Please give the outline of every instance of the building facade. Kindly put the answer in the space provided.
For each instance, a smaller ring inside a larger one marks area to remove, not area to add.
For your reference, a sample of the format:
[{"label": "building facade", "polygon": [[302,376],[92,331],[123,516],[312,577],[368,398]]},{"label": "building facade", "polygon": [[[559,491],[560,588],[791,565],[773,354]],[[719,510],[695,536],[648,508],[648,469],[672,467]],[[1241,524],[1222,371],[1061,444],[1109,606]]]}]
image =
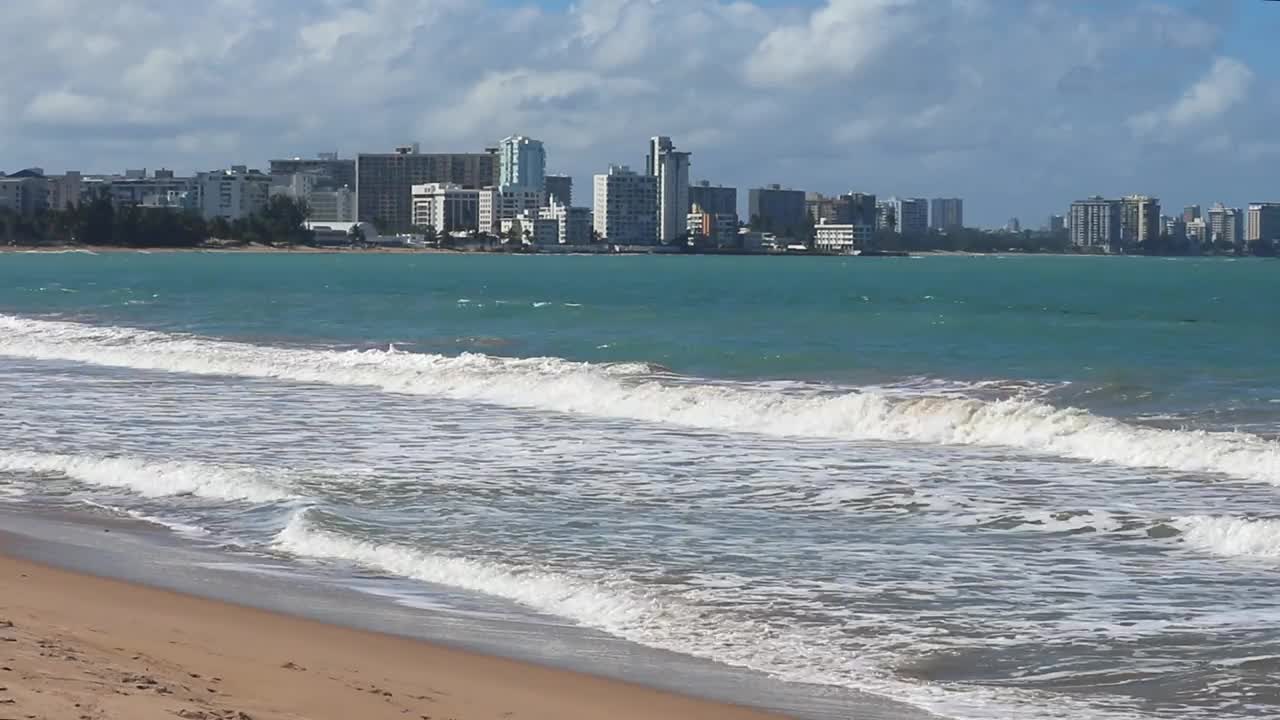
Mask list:
[{"label": "building facade", "polygon": [[469,190],[498,185],[498,163],[497,150],[480,153],[420,153],[417,143],[396,148],[392,153],[358,154],[356,161],[356,178],[357,214],[359,221],[370,222],[390,233],[405,233],[412,227],[411,191],[414,185],[437,183],[457,184]]},{"label": "building facade", "polygon": [[1240,245],[1243,240],[1243,214],[1240,208],[1228,208],[1221,203],[1217,203],[1206,212],[1208,219],[1206,223],[1210,241],[1214,243],[1229,243],[1233,245]]},{"label": "building facade", "polygon": [[479,231],[495,235],[501,233],[502,221],[516,217],[526,211],[535,211],[545,204],[545,197],[542,191],[515,188],[504,190],[492,187],[479,190]]},{"label": "building facade", "polygon": [[929,204],[925,198],[903,198],[891,197],[887,201],[891,207],[895,223],[892,229],[899,234],[906,234],[917,235],[927,233],[929,220],[928,218]]},{"label": "building facade", "polygon": [[[103,194],[107,195],[115,208],[143,205],[151,196],[167,196],[171,193],[190,192],[200,195],[199,177],[175,177],[170,171],[158,170],[154,176],[147,177],[145,171],[135,171],[134,176],[106,176],[82,177],[79,182],[82,201],[95,199]],[[248,170],[243,166],[234,166],[230,172],[235,173],[247,174]]]},{"label": "building facade", "polygon": [[1121,242],[1127,247],[1135,247],[1158,238],[1161,232],[1160,213],[1160,204],[1159,199],[1142,195],[1131,195],[1121,199]]},{"label": "building facade", "polygon": [[513,235],[518,235],[522,243],[543,246],[559,244],[559,222],[553,219],[542,217],[539,209],[524,211],[514,217],[501,219],[500,232],[502,237],[509,238]]},{"label": "building facade", "polygon": [[35,169],[21,171],[7,176],[0,176],[0,209],[4,209],[23,216],[30,216],[49,208],[50,197],[49,184],[43,173]]},{"label": "building facade", "polygon": [[838,253],[849,253],[866,248],[871,242],[874,230],[873,226],[867,224],[835,223],[820,223],[815,226],[814,249],[821,252]]},{"label": "building facade", "polygon": [[568,175],[553,175],[545,175],[544,182],[545,186],[546,202],[548,206],[555,205],[572,206],[572,177]]},{"label": "building facade", "polygon": [[693,211],[694,206],[698,206],[705,212],[713,214],[731,214],[736,217],[738,213],[738,192],[736,187],[713,186],[709,181],[704,180],[689,186],[689,212]]},{"label": "building facade", "polygon": [[1182,217],[1185,223],[1190,223],[1195,220],[1201,219],[1201,206],[1197,204],[1193,204],[1184,208]]},{"label": "building facade", "polygon": [[593,223],[594,231],[602,238],[615,245],[654,245],[657,241],[657,178],[651,175],[636,173],[625,166],[611,166],[607,174],[598,174],[594,176],[593,188],[594,192]]},{"label": "building facade", "polygon": [[807,212],[805,191],[784,189],[780,185],[774,184],[764,188],[754,188],[749,190],[748,195],[749,216],[752,229],[771,232],[786,236],[794,236],[805,226]]},{"label": "building facade", "polygon": [[498,187],[503,190],[535,191],[542,192],[545,188],[546,153],[542,142],[520,135],[503,138],[499,146],[500,172]]},{"label": "building facade", "polygon": [[309,174],[321,179],[320,186],[340,187],[345,186],[355,189],[356,183],[356,159],[340,159],[337,153],[323,153],[314,158],[291,158],[270,160],[269,173],[273,176],[287,176],[297,174]]},{"label": "building facade", "polygon": [[265,209],[270,195],[271,177],[256,170],[249,170],[242,166],[234,166],[230,169],[198,173],[196,177],[196,191],[201,214],[207,220],[219,218],[229,221],[244,219]]},{"label": "building facade", "polygon": [[1119,251],[1121,244],[1121,201],[1105,199],[1100,196],[1094,196],[1088,199],[1074,202],[1071,207],[1070,220],[1071,241],[1077,248],[1100,249],[1109,252]]},{"label": "building facade", "polygon": [[1269,203],[1251,203],[1247,206],[1245,240],[1250,243],[1257,242],[1272,242],[1280,240],[1280,203],[1271,202]]},{"label": "building facade", "polygon": [[438,233],[461,231],[476,231],[478,226],[479,202],[480,191],[464,188],[460,185],[451,183],[429,183],[411,186],[412,208],[412,227],[431,227]]},{"label": "building facade", "polygon": [[677,151],[670,138],[665,136],[658,136],[651,139],[646,160],[646,174],[655,177],[657,190],[656,205],[656,221],[658,229],[658,241],[665,244],[676,242],[686,233],[686,221],[689,205],[689,177],[690,153]]},{"label": "building facade", "polygon": [[935,198],[930,201],[930,208],[929,227],[935,230],[942,231],[964,227],[963,200],[960,198]]},{"label": "building facade", "polygon": [[1052,233],[1062,232],[1066,230],[1066,220],[1063,215],[1053,214],[1049,216],[1047,224],[1047,230]]},{"label": "building facade", "polygon": [[309,210],[308,219],[327,222],[356,222],[356,200],[355,193],[348,187],[342,187],[329,190],[314,190],[309,193],[306,198]]},{"label": "building facade", "polygon": [[539,210],[540,218],[553,220],[557,222],[558,243],[562,245],[571,245],[576,246],[587,245],[591,243],[592,222],[592,213],[589,208],[581,207],[575,207],[554,203]]},{"label": "building facade", "polygon": [[687,216],[686,233],[691,238],[700,238],[709,244],[718,248],[731,248],[737,246],[738,236],[737,213],[712,213],[704,210],[696,204]]}]

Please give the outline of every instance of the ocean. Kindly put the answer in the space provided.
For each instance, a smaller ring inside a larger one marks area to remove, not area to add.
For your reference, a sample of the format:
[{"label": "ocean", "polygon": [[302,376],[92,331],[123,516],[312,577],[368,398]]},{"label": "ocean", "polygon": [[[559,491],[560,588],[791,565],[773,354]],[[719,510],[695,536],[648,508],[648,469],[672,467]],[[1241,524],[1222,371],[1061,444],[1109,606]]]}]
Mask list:
[{"label": "ocean", "polygon": [[68,253],[0,255],[0,506],[105,514],[151,523],[216,551],[350,580],[350,587],[437,609],[469,605],[491,616],[534,617],[813,689],[842,688],[892,699],[949,718],[1266,718],[1280,713],[1280,265],[1266,260],[997,256],[853,258]]}]

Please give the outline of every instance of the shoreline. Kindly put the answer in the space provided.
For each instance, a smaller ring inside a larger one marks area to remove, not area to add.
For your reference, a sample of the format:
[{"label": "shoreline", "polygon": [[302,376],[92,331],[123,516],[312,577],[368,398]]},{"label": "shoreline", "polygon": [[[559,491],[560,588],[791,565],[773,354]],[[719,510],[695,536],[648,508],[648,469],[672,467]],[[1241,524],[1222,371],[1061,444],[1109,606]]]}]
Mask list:
[{"label": "shoreline", "polygon": [[0,700],[5,711],[54,720],[100,717],[281,720],[300,718],[327,720],[398,718],[474,720],[515,717],[542,720],[634,719],[672,717],[712,720],[788,720],[785,715],[679,695],[627,682],[456,649],[409,638],[354,629],[123,581],[60,569],[13,556],[9,543],[0,537],[0,576],[6,591],[0,594]]}]

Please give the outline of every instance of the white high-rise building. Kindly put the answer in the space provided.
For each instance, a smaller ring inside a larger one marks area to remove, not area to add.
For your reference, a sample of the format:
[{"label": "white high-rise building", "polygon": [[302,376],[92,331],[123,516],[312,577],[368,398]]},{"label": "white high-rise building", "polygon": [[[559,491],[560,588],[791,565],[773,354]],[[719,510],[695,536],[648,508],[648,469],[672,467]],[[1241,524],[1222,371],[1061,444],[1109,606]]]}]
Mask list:
[{"label": "white high-rise building", "polygon": [[1106,199],[1100,196],[1094,196],[1072,203],[1069,219],[1072,243],[1079,248],[1094,248],[1109,252],[1118,251],[1121,246],[1121,220],[1122,212],[1121,201]]},{"label": "white high-rise building", "polygon": [[234,166],[229,170],[202,172],[197,175],[196,188],[199,208],[205,219],[223,218],[228,221],[245,218],[260,212],[267,206],[270,193],[271,176],[240,166]]},{"label": "white high-rise building", "polygon": [[545,188],[545,178],[546,156],[543,142],[520,135],[515,135],[502,140],[499,150],[500,164],[500,173],[499,188],[503,190],[530,191],[542,192]]},{"label": "white high-rise building", "polygon": [[610,243],[620,245],[653,245],[657,238],[657,178],[651,175],[640,175],[625,166],[611,166],[607,174],[594,175],[594,210],[593,225],[596,232]]},{"label": "white high-rise building", "polygon": [[651,139],[646,160],[646,174],[656,179],[656,219],[658,240],[662,243],[674,243],[687,232],[687,218],[689,206],[689,175],[690,153],[676,151],[669,137],[657,136]]},{"label": "white high-rise building", "polygon": [[538,190],[513,188],[503,189],[490,187],[479,190],[478,223],[480,232],[496,235],[500,234],[503,220],[515,218],[526,210],[535,211],[544,204],[544,193]]},{"label": "white high-rise building", "polygon": [[1207,211],[1208,220],[1207,224],[1210,240],[1215,243],[1224,242],[1237,245],[1242,242],[1244,226],[1242,210],[1238,208],[1228,208],[1221,203],[1217,203]]}]

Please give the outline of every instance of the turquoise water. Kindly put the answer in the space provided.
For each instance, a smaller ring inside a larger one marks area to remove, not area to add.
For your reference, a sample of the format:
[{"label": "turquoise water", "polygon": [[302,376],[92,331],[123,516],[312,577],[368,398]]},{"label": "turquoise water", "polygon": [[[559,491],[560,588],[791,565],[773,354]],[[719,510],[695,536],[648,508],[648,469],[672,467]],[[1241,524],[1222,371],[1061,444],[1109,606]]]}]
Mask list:
[{"label": "turquoise water", "polygon": [[66,254],[0,254],[0,502],[89,502],[253,551],[359,568],[501,600],[641,643],[805,682],[871,691],[955,717],[1270,717],[1280,712],[1273,676],[1280,671],[1280,611],[1270,598],[1280,577],[1280,263],[1260,260],[1043,257],[803,258],[705,257],[519,257],[438,255]]}]

